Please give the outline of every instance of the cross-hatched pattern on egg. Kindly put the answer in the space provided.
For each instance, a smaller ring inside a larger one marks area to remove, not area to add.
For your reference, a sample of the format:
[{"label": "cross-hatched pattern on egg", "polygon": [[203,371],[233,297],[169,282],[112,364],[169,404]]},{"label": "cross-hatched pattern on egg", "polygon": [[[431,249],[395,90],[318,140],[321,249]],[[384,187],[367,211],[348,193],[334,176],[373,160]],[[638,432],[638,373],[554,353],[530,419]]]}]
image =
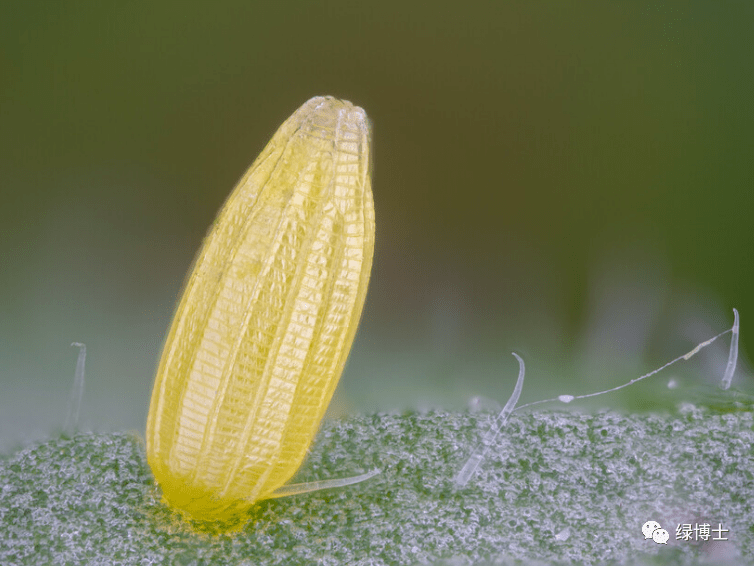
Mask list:
[{"label": "cross-hatched pattern on egg", "polygon": [[192,517],[205,520],[230,520],[249,508],[254,501],[267,497],[291,478],[304,459],[340,377],[357,328],[367,289],[374,247],[374,209],[371,188],[369,124],[363,109],[327,96],[310,99],[282,125],[227,199],[199,252],[168,334],[156,375],[147,424],[147,458],[166,502]]}]

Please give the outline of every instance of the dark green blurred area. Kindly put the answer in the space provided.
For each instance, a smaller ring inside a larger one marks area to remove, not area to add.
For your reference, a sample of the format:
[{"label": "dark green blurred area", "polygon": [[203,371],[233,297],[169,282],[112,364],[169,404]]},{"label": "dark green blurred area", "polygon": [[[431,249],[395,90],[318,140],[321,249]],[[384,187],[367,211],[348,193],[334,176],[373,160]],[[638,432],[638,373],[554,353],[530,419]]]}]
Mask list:
[{"label": "dark green blurred area", "polygon": [[[285,118],[310,97],[329,93],[363,106],[373,119],[378,242],[371,288],[360,331],[333,408],[336,413],[425,406],[461,407],[475,394],[506,401],[517,373],[510,351],[520,352],[529,367],[522,403],[558,393],[578,394],[619,384],[685,352],[731,324],[731,306],[742,312],[742,358],[737,383],[751,385],[745,357],[754,342],[746,322],[753,319],[754,234],[750,219],[754,206],[754,123],[751,25],[754,9],[751,2],[597,2],[364,3],[256,2],[29,2],[0,4],[0,431],[0,446],[30,436],[43,436],[63,422],[77,352],[69,343],[86,342],[89,353],[83,424],[100,429],[142,428],[159,349],[191,258],[224,198]],[[726,343],[675,369],[677,379],[720,378],[725,365]],[[634,397],[600,398],[602,404],[635,410],[655,408],[668,376],[630,388]]]}]

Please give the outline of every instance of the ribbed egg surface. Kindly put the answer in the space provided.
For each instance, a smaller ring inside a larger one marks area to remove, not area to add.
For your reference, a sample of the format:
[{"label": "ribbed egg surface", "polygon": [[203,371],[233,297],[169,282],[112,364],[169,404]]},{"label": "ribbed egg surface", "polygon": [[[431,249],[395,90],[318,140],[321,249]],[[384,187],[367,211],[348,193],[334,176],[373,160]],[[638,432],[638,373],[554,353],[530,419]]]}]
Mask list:
[{"label": "ribbed egg surface", "polygon": [[289,480],[303,461],[335,389],[355,335],[366,294],[373,254],[375,226],[370,174],[369,124],[364,110],[347,102],[328,97],[313,97],[286,120],[229,196],[198,254],[168,334],[155,380],[147,424],[147,459],[167,503],[198,520],[232,520]]}]

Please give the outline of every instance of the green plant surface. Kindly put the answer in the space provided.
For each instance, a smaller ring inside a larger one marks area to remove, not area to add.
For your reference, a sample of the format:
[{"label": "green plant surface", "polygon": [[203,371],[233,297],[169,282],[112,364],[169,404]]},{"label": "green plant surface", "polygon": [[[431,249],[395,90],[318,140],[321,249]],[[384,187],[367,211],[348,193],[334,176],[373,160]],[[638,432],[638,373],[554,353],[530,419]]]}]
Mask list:
[{"label": "green plant surface", "polygon": [[[378,467],[383,473],[359,485],[258,502],[251,510],[249,523],[238,533],[219,533],[210,525],[185,522],[162,503],[145,458],[143,443],[135,434],[82,434],[29,447],[0,460],[0,564],[326,564],[330,565],[493,564],[724,564],[750,564],[754,553],[754,413],[750,409],[722,412],[687,404],[668,415],[556,412],[514,413],[466,487],[457,488],[452,479],[492,425],[494,414],[442,413],[362,416],[325,421],[296,482],[351,476]],[[725,543],[675,541],[677,523],[705,523],[729,529]],[[655,519],[671,534],[667,546],[643,539],[642,524]]]}]

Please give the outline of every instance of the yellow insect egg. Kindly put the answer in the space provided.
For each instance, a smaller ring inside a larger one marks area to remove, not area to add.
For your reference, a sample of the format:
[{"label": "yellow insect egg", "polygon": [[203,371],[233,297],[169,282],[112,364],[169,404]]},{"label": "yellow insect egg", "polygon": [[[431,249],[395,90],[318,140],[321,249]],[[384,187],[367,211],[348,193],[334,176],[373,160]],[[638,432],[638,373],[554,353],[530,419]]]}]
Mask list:
[{"label": "yellow insect egg", "polygon": [[298,491],[283,486],[302,464],[339,380],[355,335],[367,291],[373,255],[375,226],[371,179],[369,122],[363,109],[332,97],[312,98],[285,121],[233,190],[203,242],[173,319],[158,366],[148,415],[146,436],[148,461],[166,502],[189,517],[202,520],[241,522],[245,511],[258,500]]}]

